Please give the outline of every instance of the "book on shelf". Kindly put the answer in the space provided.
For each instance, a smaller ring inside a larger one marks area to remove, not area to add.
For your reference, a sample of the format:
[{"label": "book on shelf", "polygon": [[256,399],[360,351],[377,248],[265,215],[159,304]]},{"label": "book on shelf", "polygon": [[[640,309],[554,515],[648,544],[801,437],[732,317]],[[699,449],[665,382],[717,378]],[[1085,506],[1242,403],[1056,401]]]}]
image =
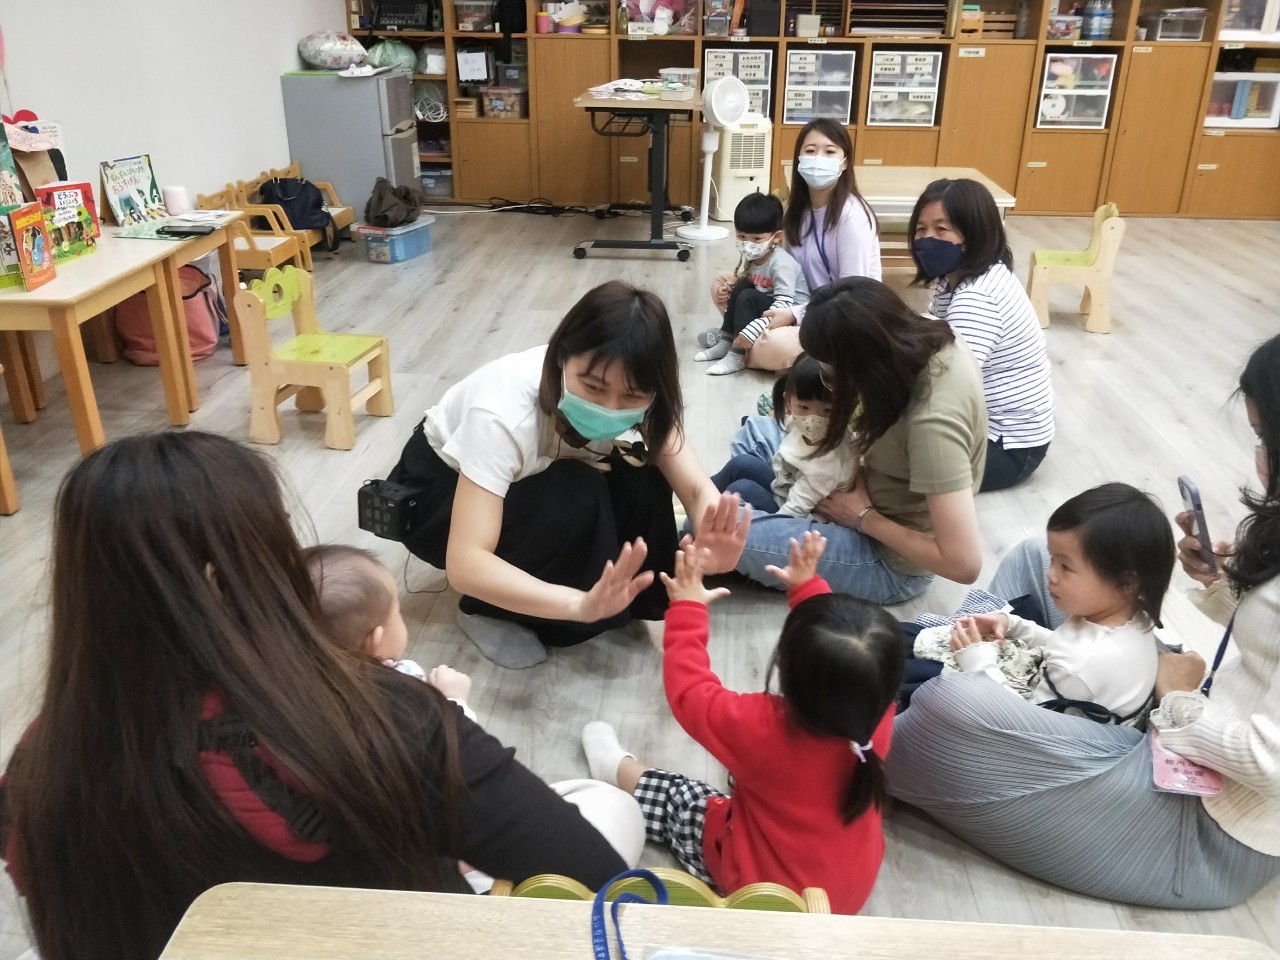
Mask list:
[{"label": "book on shelf", "polygon": [[22,285],[22,277],[16,242],[8,216],[12,210],[17,209],[17,205],[0,205],[0,288]]},{"label": "book on shelf", "polygon": [[17,252],[18,261],[24,287],[28,290],[33,290],[53,279],[55,275],[54,254],[45,222],[44,211],[40,203],[29,203],[10,210],[8,218]]},{"label": "book on shelf", "polygon": [[100,225],[92,188],[88,182],[56,181],[36,188],[37,199],[44,208],[47,228],[54,248],[55,263],[93,252],[96,248],[96,241],[100,234]]},{"label": "book on shelf", "polygon": [[100,164],[103,186],[103,198],[110,210],[116,223],[122,226],[129,224],[165,218],[168,214],[148,155],[143,155],[111,161],[104,161]]},{"label": "book on shelf", "polygon": [[5,124],[0,123],[0,207],[10,207],[20,205],[24,202],[21,184],[15,162],[5,129]]}]

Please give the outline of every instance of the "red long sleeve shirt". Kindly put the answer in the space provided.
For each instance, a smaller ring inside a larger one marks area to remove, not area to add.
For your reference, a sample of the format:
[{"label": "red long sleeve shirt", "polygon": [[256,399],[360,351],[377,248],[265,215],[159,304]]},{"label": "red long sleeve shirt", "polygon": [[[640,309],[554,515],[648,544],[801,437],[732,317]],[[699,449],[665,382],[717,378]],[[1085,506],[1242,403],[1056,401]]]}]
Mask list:
[{"label": "red long sleeve shirt", "polygon": [[[665,621],[664,684],[672,711],[682,728],[730,771],[735,784],[733,796],[709,801],[703,839],[703,854],[710,874],[724,893],[754,882],[773,881],[799,892],[806,887],[821,887],[827,891],[834,913],[855,914],[865,902],[875,882],[884,852],[880,811],[874,807],[846,826],[839,813],[843,788],[858,762],[847,740],[812,735],[788,721],[783,697],[767,693],[741,694],[726,690],[711,669],[706,647],[710,627],[706,605],[680,600],[669,607]],[[872,735],[876,755],[883,760],[889,748],[894,712],[891,706]],[[826,581],[816,576],[790,592],[790,605],[831,590]]]}]

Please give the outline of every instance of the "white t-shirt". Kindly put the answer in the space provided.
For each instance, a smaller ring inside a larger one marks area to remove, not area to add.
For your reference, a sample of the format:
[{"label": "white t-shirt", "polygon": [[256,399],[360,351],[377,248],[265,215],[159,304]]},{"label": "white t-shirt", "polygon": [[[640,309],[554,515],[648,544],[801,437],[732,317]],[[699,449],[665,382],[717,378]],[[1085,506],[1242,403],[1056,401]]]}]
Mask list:
[{"label": "white t-shirt", "polygon": [[592,443],[583,448],[572,447],[556,435],[554,417],[542,414],[537,401],[546,345],[491,361],[448,389],[438,403],[426,412],[424,430],[429,445],[448,465],[485,490],[504,499],[511,484],[546,470],[554,460],[569,458],[593,461],[613,451],[612,442]]},{"label": "white t-shirt", "polygon": [[1006,450],[1048,445],[1054,436],[1053,398],[1045,337],[1034,309],[1022,285],[1004,264],[998,262],[980,276],[964,280],[952,290],[944,277],[937,282],[930,310],[933,315],[946,321],[970,349],[982,370],[984,395],[988,410],[988,440],[1003,439]]},{"label": "white t-shirt", "polygon": [[[1126,717],[1141,709],[1152,695],[1156,678],[1158,653],[1150,623],[1142,614],[1119,626],[1105,627],[1079,617],[1069,617],[1055,632],[1015,615],[1010,615],[1006,637],[1040,648],[1043,656],[1043,678],[1028,691],[1027,698],[1038,704],[1060,697],[1100,704],[1118,716]],[[955,654],[957,665],[965,672],[985,671],[1000,683],[1010,685],[997,664],[997,644],[988,642],[967,646]]]}]

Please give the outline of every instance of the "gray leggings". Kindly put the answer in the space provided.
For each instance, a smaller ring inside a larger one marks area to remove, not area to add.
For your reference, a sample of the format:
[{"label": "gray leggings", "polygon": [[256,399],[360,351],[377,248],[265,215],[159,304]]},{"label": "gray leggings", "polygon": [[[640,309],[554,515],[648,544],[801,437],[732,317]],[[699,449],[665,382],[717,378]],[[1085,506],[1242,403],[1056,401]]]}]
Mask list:
[{"label": "gray leggings", "polygon": [[1245,901],[1280,872],[1280,858],[1266,856],[1235,840],[1218,827],[1198,798],[1154,790],[1149,739],[1131,728],[1109,726],[1044,710],[1012,695],[983,674],[948,674],[923,685],[896,722],[887,768],[891,795],[932,815],[949,831],[1010,866],[1058,886],[1105,899],[1148,906],[1191,909],[1228,907]]}]

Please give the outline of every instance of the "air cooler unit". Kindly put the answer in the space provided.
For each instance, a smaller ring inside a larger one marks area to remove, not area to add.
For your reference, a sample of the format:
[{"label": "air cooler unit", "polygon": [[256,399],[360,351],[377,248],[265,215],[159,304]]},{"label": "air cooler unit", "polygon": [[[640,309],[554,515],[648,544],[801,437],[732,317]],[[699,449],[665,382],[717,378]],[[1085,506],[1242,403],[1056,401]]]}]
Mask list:
[{"label": "air cooler unit", "polygon": [[714,200],[711,215],[714,220],[732,221],[736,206],[743,197],[754,192],[768,192],[771,154],[772,125],[766,117],[750,113],[740,121],[726,126],[721,130],[719,148],[713,159]]}]

